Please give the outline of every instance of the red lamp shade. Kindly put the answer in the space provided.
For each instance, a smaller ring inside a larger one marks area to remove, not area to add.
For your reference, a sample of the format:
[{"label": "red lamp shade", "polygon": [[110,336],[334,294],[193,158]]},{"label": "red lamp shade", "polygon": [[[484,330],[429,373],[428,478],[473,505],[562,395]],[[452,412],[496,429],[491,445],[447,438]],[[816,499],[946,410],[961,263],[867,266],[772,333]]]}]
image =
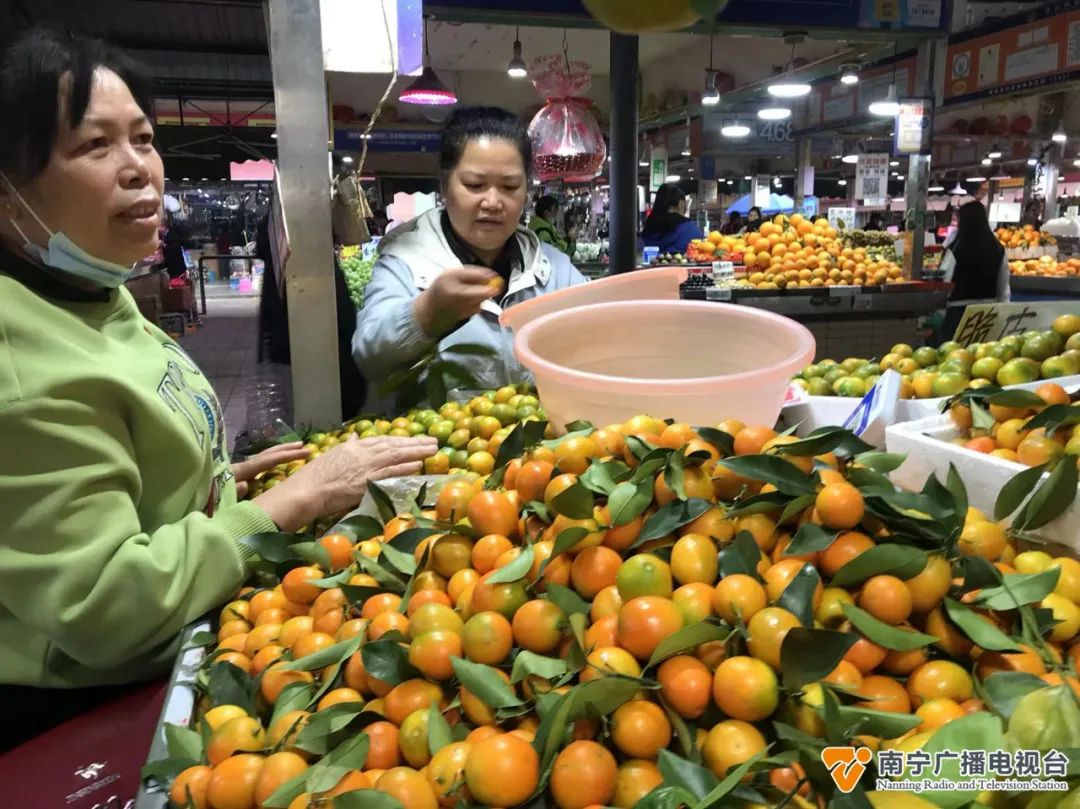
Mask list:
[{"label": "red lamp shade", "polygon": [[442,82],[430,66],[425,66],[422,73],[399,95],[399,102],[423,105],[449,105],[456,104],[458,99],[453,91]]}]

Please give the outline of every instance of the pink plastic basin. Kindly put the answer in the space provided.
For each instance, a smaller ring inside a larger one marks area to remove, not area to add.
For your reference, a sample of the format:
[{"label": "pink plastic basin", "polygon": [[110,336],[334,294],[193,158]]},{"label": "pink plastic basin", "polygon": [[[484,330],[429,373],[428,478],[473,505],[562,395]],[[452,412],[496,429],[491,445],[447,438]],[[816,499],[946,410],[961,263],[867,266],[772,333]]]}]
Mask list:
[{"label": "pink plastic basin", "polygon": [[782,316],[744,306],[718,303],[656,300],[594,304],[548,314],[525,325],[515,336],[514,349],[519,362],[533,372],[542,404],[550,421],[560,428],[573,420],[585,419],[598,426],[622,422],[639,413],[704,426],[729,417],[748,423],[772,425],[778,417],[789,378],[814,359],[815,340],[803,325]]},{"label": "pink plastic basin", "polygon": [[679,297],[679,286],[687,279],[688,267],[666,267],[655,269],[641,270],[603,278],[595,281],[555,291],[517,304],[503,311],[500,317],[500,324],[516,332],[529,322],[547,314],[581,306],[606,302],[648,300],[668,300],[677,301]]}]

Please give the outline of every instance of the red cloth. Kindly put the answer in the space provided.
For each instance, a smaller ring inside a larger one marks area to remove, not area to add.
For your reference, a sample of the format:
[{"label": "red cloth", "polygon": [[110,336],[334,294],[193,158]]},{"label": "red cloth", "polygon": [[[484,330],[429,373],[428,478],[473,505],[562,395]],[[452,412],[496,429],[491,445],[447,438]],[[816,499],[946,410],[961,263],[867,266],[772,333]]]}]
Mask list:
[{"label": "red cloth", "polygon": [[0,784],[4,784],[3,806],[22,809],[92,809],[104,807],[121,809],[134,799],[140,785],[140,770],[146,762],[154,731],[159,720],[166,690],[164,681],[149,685],[133,685],[131,693],[70,720],[0,756]]}]

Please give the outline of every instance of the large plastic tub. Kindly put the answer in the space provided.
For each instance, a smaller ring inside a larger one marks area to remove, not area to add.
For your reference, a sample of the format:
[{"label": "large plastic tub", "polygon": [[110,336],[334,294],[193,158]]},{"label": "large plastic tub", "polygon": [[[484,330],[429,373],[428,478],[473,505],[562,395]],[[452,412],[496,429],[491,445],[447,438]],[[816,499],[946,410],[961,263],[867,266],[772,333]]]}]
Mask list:
[{"label": "large plastic tub", "polygon": [[640,270],[603,278],[595,281],[551,292],[517,304],[503,311],[500,317],[500,324],[516,332],[526,324],[542,316],[576,307],[607,302],[653,300],[679,301],[679,288],[688,276],[689,268],[681,266]]},{"label": "large plastic tub", "polygon": [[525,325],[515,336],[514,349],[518,360],[533,373],[548,419],[559,428],[576,419],[586,419],[599,426],[623,421],[639,413],[706,426],[729,416],[748,423],[773,425],[780,411],[789,378],[814,357],[815,341],[809,330],[790,319],[754,308],[712,302],[652,301],[601,303],[548,314]]}]

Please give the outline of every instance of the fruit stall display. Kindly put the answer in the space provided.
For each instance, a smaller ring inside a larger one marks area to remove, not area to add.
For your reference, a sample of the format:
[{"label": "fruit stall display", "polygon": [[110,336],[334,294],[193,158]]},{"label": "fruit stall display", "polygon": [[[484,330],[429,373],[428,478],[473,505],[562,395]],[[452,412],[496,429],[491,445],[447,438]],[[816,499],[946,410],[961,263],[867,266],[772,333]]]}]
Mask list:
[{"label": "fruit stall display", "polygon": [[373,252],[366,258],[361,255],[358,247],[343,247],[339,255],[339,262],[345,278],[350,297],[357,308],[363,308],[364,291],[371,278],[372,270],[378,255]]},{"label": "fruit stall display", "polygon": [[727,236],[714,232],[704,239],[692,242],[686,257],[692,262],[730,260],[745,268],[745,275],[740,281],[740,286],[761,289],[785,289],[848,286],[872,287],[903,282],[902,269],[896,264],[895,248],[889,235],[855,230],[842,236],[824,219],[811,220],[799,214],[776,216],[772,221],[763,223],[758,230],[737,236]]},{"label": "fruit stall display", "polygon": [[1054,382],[1046,382],[1034,391],[1011,391],[1006,393],[995,387],[962,393],[949,401],[948,412],[960,435],[953,442],[970,450],[985,453],[1030,467],[1045,467],[1050,472],[1064,459],[1073,457],[1080,466],[1080,405],[1080,390],[1070,391]]},{"label": "fruit stall display", "polygon": [[1060,261],[1050,256],[1044,256],[1038,259],[1014,260],[1008,261],[1011,274],[1019,276],[1034,276],[1068,278],[1080,277],[1080,259],[1074,258]]},{"label": "fruit stall display", "polygon": [[[333,430],[314,430],[277,437],[277,442],[303,440],[312,460],[353,434],[360,438],[427,435],[439,439],[440,451],[424,461],[424,473],[443,474],[453,471],[466,471],[482,475],[492,472],[499,447],[514,425],[526,419],[542,419],[544,415],[534,391],[526,383],[483,392],[465,402],[445,402],[436,410],[415,408],[393,419],[363,418],[352,420]],[[258,475],[246,495],[251,498],[272,487],[304,466],[308,461],[296,460]]]},{"label": "fruit stall display", "polygon": [[[216,809],[435,809],[439,807],[688,807],[963,806],[1076,807],[1080,793],[1031,795],[949,790],[897,796],[875,791],[875,759],[859,752],[867,771],[850,793],[842,793],[822,760],[827,746],[929,754],[961,750],[1000,754],[1080,748],[1080,684],[1073,673],[1080,656],[1080,561],[1023,548],[1006,524],[969,507],[964,482],[953,473],[918,492],[899,491],[885,477],[903,458],[874,451],[847,431],[829,427],[803,439],[730,420],[705,429],[640,416],[599,430],[579,422],[560,440],[544,440],[544,422],[521,423],[502,442],[492,474],[447,482],[402,510],[376,485],[368,491],[379,517],[352,515],[319,539],[260,534],[243,540],[257,553],[255,577],[220,612],[213,631],[191,639],[208,652],[196,678],[197,710],[190,727],[167,726],[168,758],[148,764],[143,774],[167,788],[174,806]],[[1051,519],[1059,498],[1042,497],[1038,517]],[[956,753],[941,775],[957,779]]]},{"label": "fruit stall display", "polygon": [[1011,259],[1022,259],[1037,258],[1045,254],[1056,255],[1057,240],[1053,235],[1041,232],[1031,225],[1025,225],[1017,228],[1001,227],[995,231],[998,240],[1006,250],[1007,256]]},{"label": "fruit stall display", "polygon": [[916,349],[906,344],[896,344],[891,352],[878,359],[849,358],[839,362],[829,359],[812,364],[797,375],[794,381],[812,396],[860,397],[866,394],[884,371],[892,369],[903,375],[900,397],[925,399],[952,396],[967,388],[977,388],[993,384],[1005,387],[1080,374],[1080,314],[1058,316],[1049,332],[1032,331],[991,342],[970,345],[966,348],[955,342],[947,342],[936,348],[926,346]]}]

